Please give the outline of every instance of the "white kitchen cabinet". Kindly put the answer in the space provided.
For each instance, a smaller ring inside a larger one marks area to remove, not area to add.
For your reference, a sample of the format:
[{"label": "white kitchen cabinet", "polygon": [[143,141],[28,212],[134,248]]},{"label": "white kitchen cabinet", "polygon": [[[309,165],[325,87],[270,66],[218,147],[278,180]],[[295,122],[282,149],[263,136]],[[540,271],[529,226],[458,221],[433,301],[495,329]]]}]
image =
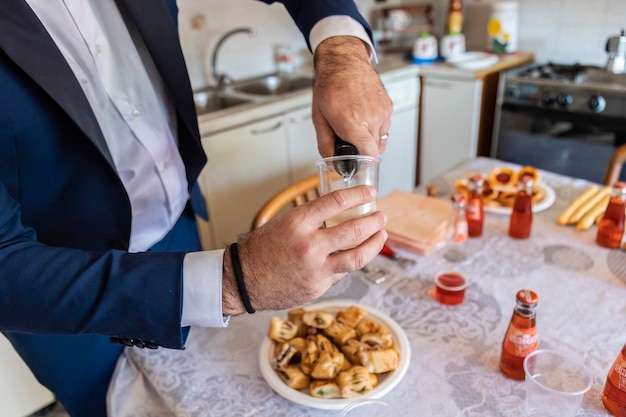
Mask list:
[{"label": "white kitchen cabinet", "polygon": [[414,191],[417,161],[417,143],[419,88],[419,80],[415,73],[410,72],[396,77],[383,78],[383,82],[394,107],[389,132],[389,137],[386,149],[382,156],[379,178],[379,198],[396,189],[406,191]]},{"label": "white kitchen cabinet", "polygon": [[199,178],[200,186],[206,198],[210,219],[208,223],[200,223],[200,232],[204,248],[222,248],[225,244],[236,241],[238,235],[249,231],[256,211],[272,196],[290,184],[288,159],[286,151],[287,141],[283,114],[201,138],[202,143],[209,160]]},{"label": "white kitchen cabinet", "polygon": [[424,184],[436,177],[464,159],[475,157],[477,153],[478,135],[480,116],[482,85],[482,80],[469,77],[464,79],[432,75],[422,76],[420,130],[420,183]]},{"label": "white kitchen cabinet", "polygon": [[287,131],[287,147],[289,164],[290,170],[289,175],[292,183],[296,182],[309,176],[316,173],[315,161],[321,158],[317,146],[317,138],[314,126],[312,122],[312,114],[311,105],[310,103],[303,107],[290,111],[285,114],[285,123]]}]

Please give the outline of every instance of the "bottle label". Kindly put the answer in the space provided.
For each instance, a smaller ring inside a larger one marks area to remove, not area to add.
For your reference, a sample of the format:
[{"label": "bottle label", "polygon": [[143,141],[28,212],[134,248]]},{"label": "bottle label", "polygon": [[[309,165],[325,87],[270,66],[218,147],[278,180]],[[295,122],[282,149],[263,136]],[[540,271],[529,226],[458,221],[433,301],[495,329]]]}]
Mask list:
[{"label": "bottle label", "polygon": [[616,361],[612,369],[609,373],[608,377],[612,384],[621,391],[626,392],[626,358],[620,356]]},{"label": "bottle label", "polygon": [[467,221],[457,221],[454,226],[453,236],[453,240],[456,242],[464,242],[468,237],[468,225]]},{"label": "bottle label", "polygon": [[538,340],[536,328],[526,329],[521,329],[514,327],[512,327],[507,334],[505,340],[504,349],[518,357],[524,357],[538,348]]}]

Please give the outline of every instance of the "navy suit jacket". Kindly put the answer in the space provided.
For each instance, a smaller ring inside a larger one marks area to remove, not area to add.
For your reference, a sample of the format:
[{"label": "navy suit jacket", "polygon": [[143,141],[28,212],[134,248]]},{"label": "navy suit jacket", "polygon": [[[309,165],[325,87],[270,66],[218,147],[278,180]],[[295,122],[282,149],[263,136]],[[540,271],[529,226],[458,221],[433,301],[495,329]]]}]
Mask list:
[{"label": "navy suit jacket", "polygon": [[[185,252],[127,253],[131,216],[129,199],[117,174],[97,121],[73,73],[49,35],[24,0],[4,0],[0,12],[0,330],[9,334],[70,335],[119,335],[172,348],[183,348],[185,336],[180,326],[182,306],[182,266]],[[134,21],[164,81],[177,113],[179,150],[185,164],[190,193],[206,160],[200,141],[191,89],[178,37],[176,0],[116,0],[119,8]],[[323,17],[336,14],[350,15],[366,26],[352,0],[281,0],[307,39],[312,26]],[[46,380],[39,372],[36,337],[26,360],[37,376]],[[42,345],[48,361],[55,356],[51,346]],[[77,352],[81,350],[76,339],[67,338]]]}]

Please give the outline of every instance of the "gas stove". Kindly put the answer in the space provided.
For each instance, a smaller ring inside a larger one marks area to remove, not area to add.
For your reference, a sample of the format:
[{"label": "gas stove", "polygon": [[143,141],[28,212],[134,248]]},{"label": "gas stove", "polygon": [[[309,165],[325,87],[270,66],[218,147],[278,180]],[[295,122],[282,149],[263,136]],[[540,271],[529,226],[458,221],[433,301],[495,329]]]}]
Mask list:
[{"label": "gas stove", "polygon": [[506,73],[501,81],[502,102],[514,105],[527,106],[557,112],[564,112],[614,118],[626,118],[626,74],[615,74],[607,72],[604,68],[577,64],[567,65],[549,63],[529,66]]}]

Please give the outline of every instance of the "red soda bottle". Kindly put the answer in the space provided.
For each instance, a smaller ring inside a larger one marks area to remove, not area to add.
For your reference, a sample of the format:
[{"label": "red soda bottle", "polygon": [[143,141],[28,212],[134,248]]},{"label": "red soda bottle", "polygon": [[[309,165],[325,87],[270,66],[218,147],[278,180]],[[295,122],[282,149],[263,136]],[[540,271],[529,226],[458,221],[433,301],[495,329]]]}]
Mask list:
[{"label": "red soda bottle", "polygon": [[602,401],[607,410],[616,417],[626,417],[626,345],[625,343],[622,349],[608,373],[602,397]]},{"label": "red soda bottle", "polygon": [[626,183],[622,182],[616,182],[613,187],[610,199],[605,212],[598,226],[596,241],[598,245],[609,248],[620,248],[622,239],[624,231],[625,212],[626,190]]},{"label": "red soda bottle", "polygon": [[509,230],[508,234],[512,237],[522,239],[530,237],[533,216],[532,209],[532,191],[534,183],[533,177],[529,175],[523,175],[519,181],[519,188],[514,203],[510,219]]},{"label": "red soda bottle", "polygon": [[482,194],[485,181],[484,177],[479,175],[475,175],[469,178],[468,185],[469,194],[466,209],[469,237],[480,237],[482,234],[484,218],[484,211]]}]

